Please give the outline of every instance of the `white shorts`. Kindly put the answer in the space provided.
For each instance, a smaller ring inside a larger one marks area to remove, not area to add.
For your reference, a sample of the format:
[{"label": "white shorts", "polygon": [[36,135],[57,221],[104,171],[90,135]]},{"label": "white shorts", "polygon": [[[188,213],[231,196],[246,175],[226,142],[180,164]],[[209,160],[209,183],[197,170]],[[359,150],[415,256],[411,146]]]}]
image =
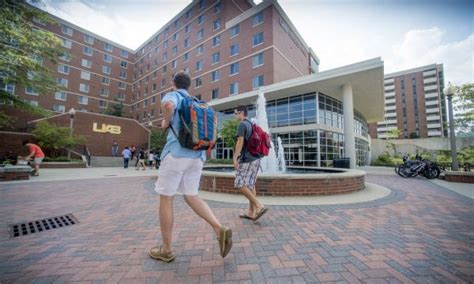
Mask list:
[{"label": "white shorts", "polygon": [[158,178],[155,184],[155,190],[158,194],[168,196],[173,196],[178,193],[185,195],[194,196],[198,194],[203,165],[203,161],[199,158],[178,158],[174,157],[170,154],[168,154],[161,163],[161,165],[158,171]]}]

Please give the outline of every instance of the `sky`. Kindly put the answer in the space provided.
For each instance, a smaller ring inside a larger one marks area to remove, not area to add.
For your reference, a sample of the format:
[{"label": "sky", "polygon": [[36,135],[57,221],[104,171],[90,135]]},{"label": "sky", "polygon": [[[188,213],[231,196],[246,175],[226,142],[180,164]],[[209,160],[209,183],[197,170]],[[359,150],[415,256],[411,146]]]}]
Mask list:
[{"label": "sky", "polygon": [[[454,0],[279,0],[278,2],[309,46],[313,49],[320,60],[320,71],[327,70],[377,57],[383,59],[385,74],[436,63],[444,63],[445,79],[455,84],[474,83],[474,1]],[[190,3],[192,0],[42,0],[41,8],[65,20],[132,49],[136,49]],[[256,0],[257,5],[262,1]]]}]

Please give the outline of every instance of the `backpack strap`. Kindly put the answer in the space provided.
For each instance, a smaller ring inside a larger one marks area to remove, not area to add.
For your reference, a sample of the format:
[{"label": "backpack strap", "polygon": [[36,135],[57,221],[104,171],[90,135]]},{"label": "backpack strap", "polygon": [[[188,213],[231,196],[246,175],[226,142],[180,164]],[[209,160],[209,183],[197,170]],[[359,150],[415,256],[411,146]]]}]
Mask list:
[{"label": "backpack strap", "polygon": [[[169,126],[169,127],[172,131],[178,140],[179,140],[179,136],[178,135],[172,126],[172,121],[170,121]],[[187,96],[178,90],[174,91],[179,94],[183,99],[183,100],[186,99]],[[176,106],[175,111],[178,111],[179,113],[179,109],[178,106]],[[182,105],[182,100],[181,103]],[[174,118],[174,113],[173,116]]]}]

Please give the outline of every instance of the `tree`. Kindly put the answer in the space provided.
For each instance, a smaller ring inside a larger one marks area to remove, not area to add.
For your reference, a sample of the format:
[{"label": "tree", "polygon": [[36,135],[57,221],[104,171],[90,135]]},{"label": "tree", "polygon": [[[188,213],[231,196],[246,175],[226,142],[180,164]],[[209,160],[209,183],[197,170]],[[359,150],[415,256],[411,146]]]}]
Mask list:
[{"label": "tree", "polygon": [[66,127],[58,127],[54,124],[51,124],[46,121],[42,121],[37,124],[35,128],[32,132],[36,137],[40,146],[45,148],[51,150],[51,156],[55,156],[59,150],[66,149],[73,149],[76,145],[85,143],[85,139],[83,136],[75,135],[70,136],[70,128]]},{"label": "tree", "polygon": [[399,138],[400,134],[401,134],[401,130],[400,130],[397,128],[394,128],[390,129],[390,130],[386,132],[388,140],[389,139],[395,139]]},{"label": "tree", "polygon": [[409,138],[414,139],[419,138],[419,135],[415,133],[417,132],[412,132],[411,134],[410,132]]},{"label": "tree", "polygon": [[[44,109],[33,106],[6,89],[13,86],[17,89],[20,87],[26,87],[40,94],[53,93],[57,88],[57,84],[52,75],[51,71],[42,64],[46,59],[56,65],[57,57],[65,52],[61,47],[61,40],[51,32],[36,28],[32,25],[32,20],[47,23],[54,22],[44,12],[30,6],[23,0],[0,0],[0,101],[15,108],[46,115],[47,113]],[[0,127],[11,125],[12,118],[0,109]]]},{"label": "tree", "polygon": [[474,84],[470,84],[464,84],[461,86],[456,86],[456,91],[453,97],[453,107],[454,111],[455,123],[456,132],[464,134],[465,133],[474,133]]},{"label": "tree", "polygon": [[124,106],[121,100],[120,102],[116,99],[115,98],[115,103],[112,104],[110,108],[107,109],[104,113],[104,114],[114,116],[121,117],[123,116],[123,112]]},{"label": "tree", "polygon": [[236,138],[237,128],[240,122],[234,119],[230,119],[225,121],[224,120],[223,127],[220,132],[220,135],[223,139],[226,147],[232,148],[233,149],[235,148]]},{"label": "tree", "polygon": [[155,128],[152,128],[151,130],[150,145],[150,149],[160,152],[162,151],[164,146],[166,143],[167,135],[167,131],[164,130],[160,128],[159,129]]}]

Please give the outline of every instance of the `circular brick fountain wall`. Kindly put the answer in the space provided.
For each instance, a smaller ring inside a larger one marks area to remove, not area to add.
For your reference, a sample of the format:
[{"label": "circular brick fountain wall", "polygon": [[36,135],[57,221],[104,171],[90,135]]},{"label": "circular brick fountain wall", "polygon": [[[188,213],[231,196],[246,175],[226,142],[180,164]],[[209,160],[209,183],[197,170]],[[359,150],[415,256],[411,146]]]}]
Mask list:
[{"label": "circular brick fountain wall", "polygon": [[[310,168],[323,172],[319,173],[277,174],[279,175],[259,174],[257,181],[257,195],[270,196],[301,196],[330,195],[348,193],[358,191],[365,188],[365,172],[359,170],[316,168]],[[201,179],[200,189],[211,192],[236,194],[240,194],[238,189],[234,188],[235,173],[218,171],[216,167],[204,169]]]}]

